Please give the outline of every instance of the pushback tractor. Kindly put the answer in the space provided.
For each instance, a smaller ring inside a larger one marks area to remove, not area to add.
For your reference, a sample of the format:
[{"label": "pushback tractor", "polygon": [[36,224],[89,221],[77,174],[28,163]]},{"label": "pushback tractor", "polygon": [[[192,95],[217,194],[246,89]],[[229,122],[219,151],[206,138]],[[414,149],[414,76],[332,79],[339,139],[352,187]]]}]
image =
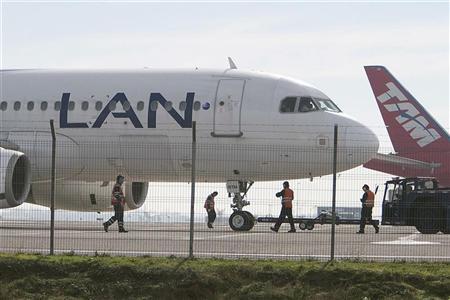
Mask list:
[{"label": "pushback tractor", "polygon": [[450,234],[450,187],[440,188],[439,189],[437,179],[429,177],[414,177],[410,178],[395,178],[385,183],[385,190],[382,207],[382,225],[405,226],[415,226],[418,231],[424,234],[434,234],[441,232],[446,234]]}]

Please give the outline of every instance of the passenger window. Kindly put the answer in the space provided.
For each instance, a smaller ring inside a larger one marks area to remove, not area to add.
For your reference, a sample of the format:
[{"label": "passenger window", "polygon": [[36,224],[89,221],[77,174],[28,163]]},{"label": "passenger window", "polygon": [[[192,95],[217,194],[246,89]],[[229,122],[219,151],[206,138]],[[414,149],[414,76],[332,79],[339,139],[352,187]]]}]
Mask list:
[{"label": "passenger window", "polygon": [[295,97],[288,97],[284,99],[283,99],[280,104],[280,112],[283,113],[290,112],[294,112],[297,100],[297,98]]},{"label": "passenger window", "polygon": [[123,109],[124,111],[128,111],[131,107],[130,103],[129,102],[125,102],[123,105]]},{"label": "passenger window", "polygon": [[143,101],[139,101],[137,104],[137,109],[138,111],[142,111],[144,108],[144,102]]},{"label": "passenger window", "polygon": [[95,109],[98,111],[100,111],[102,109],[103,105],[101,101],[97,101],[95,105]]},{"label": "passenger window", "polygon": [[81,109],[84,111],[88,110],[89,106],[89,102],[87,101],[83,101],[81,105]]},{"label": "passenger window", "polygon": [[200,110],[201,106],[201,103],[199,101],[195,101],[193,107],[194,111],[196,111]]},{"label": "passenger window", "polygon": [[210,103],[208,102],[204,102],[206,103],[203,103],[202,107],[204,110],[208,110],[210,107]]},{"label": "passenger window", "polygon": [[301,112],[307,112],[311,111],[316,110],[315,106],[313,103],[313,102],[312,98],[308,97],[301,97],[300,100],[298,111]]},{"label": "passenger window", "polygon": [[5,101],[1,102],[0,107],[0,108],[2,111],[6,111],[7,107],[7,103],[8,102]]},{"label": "passenger window", "polygon": [[27,109],[28,111],[32,111],[34,108],[34,102],[31,101],[27,103]]},{"label": "passenger window", "polygon": [[61,102],[59,101],[57,101],[56,103],[55,101],[54,108],[56,111],[60,111],[61,106]]},{"label": "passenger window", "polygon": [[150,106],[150,110],[152,111],[156,111],[158,107],[158,102],[154,101],[155,102],[151,102]]},{"label": "passenger window", "polygon": [[70,101],[68,106],[68,110],[71,111],[73,111],[75,107],[75,102],[71,101]]},{"label": "passenger window", "polygon": [[42,111],[46,111],[48,106],[48,103],[46,101],[42,101],[40,107]]},{"label": "passenger window", "polygon": [[166,111],[170,111],[172,108],[172,103],[173,102],[169,101],[165,103],[165,109]]},{"label": "passenger window", "polygon": [[181,101],[179,105],[179,110],[182,111],[186,110],[187,102],[185,101]]},{"label": "passenger window", "polygon": [[17,101],[15,102],[13,107],[15,111],[16,111],[20,110],[21,104],[21,102]]},{"label": "passenger window", "polygon": [[116,109],[116,104],[118,103],[114,102],[111,102],[109,105],[109,110],[111,111],[115,111]]}]

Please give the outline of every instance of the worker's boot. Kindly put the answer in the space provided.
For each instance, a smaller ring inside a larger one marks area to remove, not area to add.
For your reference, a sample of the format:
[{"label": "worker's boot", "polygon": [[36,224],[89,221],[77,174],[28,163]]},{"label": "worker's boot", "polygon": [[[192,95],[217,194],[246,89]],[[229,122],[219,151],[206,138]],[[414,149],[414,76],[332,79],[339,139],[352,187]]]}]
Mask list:
[{"label": "worker's boot", "polygon": [[104,231],[107,232],[108,232],[108,227],[114,223],[115,221],[114,217],[111,217],[108,221],[103,223]]},{"label": "worker's boot", "polygon": [[296,229],[294,228],[290,228],[292,229],[287,232],[290,233],[295,233],[296,231]]},{"label": "worker's boot", "polygon": [[119,233],[126,233],[129,231],[125,230],[123,222],[119,222]]},{"label": "worker's boot", "polygon": [[379,226],[375,226],[375,233],[378,234],[379,232]]},{"label": "worker's boot", "polygon": [[207,227],[211,229],[213,229],[213,227],[211,223],[207,223]]},{"label": "worker's boot", "polygon": [[271,230],[275,232],[278,232],[278,228],[274,227],[270,227],[270,231]]},{"label": "worker's boot", "polygon": [[364,231],[362,230],[360,230],[355,233],[359,234],[364,234]]}]

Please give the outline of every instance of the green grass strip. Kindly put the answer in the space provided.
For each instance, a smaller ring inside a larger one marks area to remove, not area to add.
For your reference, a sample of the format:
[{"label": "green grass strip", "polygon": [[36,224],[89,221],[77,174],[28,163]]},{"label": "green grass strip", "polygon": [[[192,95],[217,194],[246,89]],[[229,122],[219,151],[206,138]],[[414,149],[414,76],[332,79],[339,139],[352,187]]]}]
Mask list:
[{"label": "green grass strip", "polygon": [[0,258],[0,299],[228,299],[429,299],[450,299],[450,263],[413,263],[399,262],[389,263],[346,261],[335,262],[331,264],[315,261],[232,260],[214,259],[202,259],[186,260],[179,258],[119,257],[97,256],[50,256],[17,254],[13,255],[2,254]]}]

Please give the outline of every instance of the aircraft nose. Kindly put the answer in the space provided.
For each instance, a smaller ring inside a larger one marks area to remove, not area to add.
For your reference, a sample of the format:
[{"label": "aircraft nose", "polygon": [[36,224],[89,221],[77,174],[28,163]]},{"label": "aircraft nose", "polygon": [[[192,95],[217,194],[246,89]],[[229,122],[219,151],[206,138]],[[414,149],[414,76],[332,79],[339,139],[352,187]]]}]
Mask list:
[{"label": "aircraft nose", "polygon": [[338,136],[344,137],[338,139],[340,146],[344,148],[345,161],[350,164],[354,164],[356,166],[363,164],[373,158],[377,153],[379,146],[379,141],[377,136],[369,127],[347,116],[345,120],[338,129]]}]

